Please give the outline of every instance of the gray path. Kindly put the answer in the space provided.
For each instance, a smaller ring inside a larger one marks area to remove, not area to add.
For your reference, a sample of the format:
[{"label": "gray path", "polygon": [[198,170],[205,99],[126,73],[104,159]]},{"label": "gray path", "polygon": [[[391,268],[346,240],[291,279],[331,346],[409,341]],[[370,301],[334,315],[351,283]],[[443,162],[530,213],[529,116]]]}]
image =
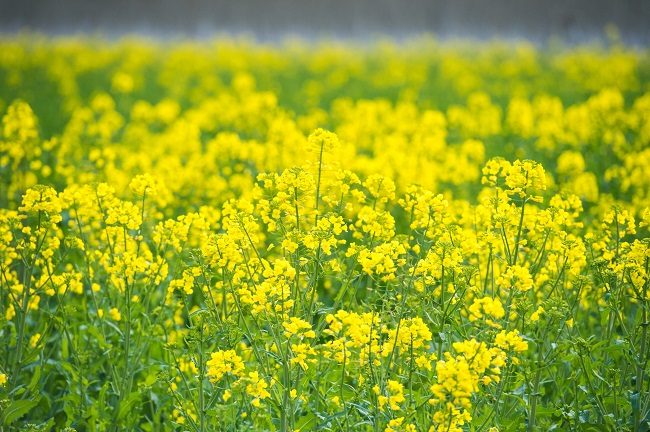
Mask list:
[{"label": "gray path", "polygon": [[275,40],[294,34],[309,38],[326,36],[367,40],[381,33],[399,38],[429,31],[443,38],[464,37],[489,38],[493,37],[512,38],[522,37],[544,43],[553,35],[569,42],[584,42],[603,35],[605,26],[610,23],[617,26],[625,42],[637,45],[650,45],[650,0],[404,0],[230,0],[0,0],[0,32],[11,33],[27,28],[53,34],[66,34],[78,32],[99,32],[112,37],[132,32],[153,36],[169,36],[208,37],[222,32],[251,34],[261,40]]}]

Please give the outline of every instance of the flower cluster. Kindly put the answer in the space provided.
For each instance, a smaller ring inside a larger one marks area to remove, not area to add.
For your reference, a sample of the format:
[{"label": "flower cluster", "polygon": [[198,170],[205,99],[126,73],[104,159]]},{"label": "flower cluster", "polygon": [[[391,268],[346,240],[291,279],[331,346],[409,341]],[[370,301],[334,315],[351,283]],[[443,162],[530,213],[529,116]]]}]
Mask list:
[{"label": "flower cluster", "polygon": [[647,54],[612,43],[611,49],[537,49],[529,45],[461,47],[426,40],[403,45],[387,43],[361,49],[335,45],[262,46],[238,41],[162,46],[130,40],[110,43],[25,38],[0,40],[0,95],[0,153],[0,424],[11,430],[290,430],[458,431],[477,430],[644,430],[648,417],[650,258],[650,102]]}]

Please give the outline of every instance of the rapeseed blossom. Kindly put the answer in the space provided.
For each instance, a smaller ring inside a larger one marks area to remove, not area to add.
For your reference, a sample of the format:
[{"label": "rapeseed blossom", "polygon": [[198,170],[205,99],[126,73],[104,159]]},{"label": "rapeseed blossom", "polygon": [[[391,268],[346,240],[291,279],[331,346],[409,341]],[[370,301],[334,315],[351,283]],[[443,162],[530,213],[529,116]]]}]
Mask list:
[{"label": "rapeseed blossom", "polygon": [[285,329],[284,335],[288,338],[290,338],[293,336],[298,336],[300,339],[305,338],[315,338],[315,333],[312,329],[311,325],[303,320],[295,317],[291,317],[289,321],[282,322],[282,325]]},{"label": "rapeseed blossom", "polygon": [[259,377],[259,373],[256,371],[248,373],[246,380],[249,382],[246,386],[246,392],[252,396],[255,397],[257,402],[254,404],[259,404],[259,399],[266,399],[272,395],[267,391],[268,385],[264,379]]},{"label": "rapeseed blossom", "polygon": [[244,375],[244,368],[245,368],[242,357],[236,354],[235,350],[228,350],[224,351],[221,350],[211,353],[211,359],[205,364],[208,368],[207,374],[212,382],[218,382],[224,375],[229,374],[240,377]]},{"label": "rapeseed blossom", "polygon": [[644,427],[646,396],[650,199],[648,189],[650,97],[645,86],[647,55],[624,47],[545,50],[524,44],[512,48],[497,43],[461,48],[429,40],[402,46],[386,43],[362,49],[333,45],[267,47],[240,41],[174,45],[167,49],[133,40],[89,45],[76,40],[26,41],[0,40],[0,87],[12,100],[0,101],[0,401],[8,429],[28,429],[31,424],[129,430],[346,430],[352,428],[392,431],[441,430],[574,429],[581,424],[609,430]]}]

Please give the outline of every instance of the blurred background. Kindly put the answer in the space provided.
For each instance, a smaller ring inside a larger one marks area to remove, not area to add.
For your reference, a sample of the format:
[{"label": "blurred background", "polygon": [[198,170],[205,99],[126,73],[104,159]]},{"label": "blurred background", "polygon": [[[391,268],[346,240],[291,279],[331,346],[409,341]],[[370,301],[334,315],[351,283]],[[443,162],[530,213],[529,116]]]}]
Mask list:
[{"label": "blurred background", "polygon": [[0,0],[0,33],[13,33],[28,30],[53,34],[98,33],[110,37],[118,37],[126,33],[135,33],[147,36],[205,38],[224,33],[236,35],[246,34],[260,41],[273,41],[295,36],[309,39],[327,37],[362,40],[371,40],[379,34],[400,39],[423,33],[431,33],[442,39],[455,38],[524,38],[539,43],[545,43],[552,37],[558,37],[568,43],[582,43],[605,38],[606,28],[617,29],[623,43],[646,46],[650,43],[650,0],[408,0],[404,1],[386,0],[231,0]]}]

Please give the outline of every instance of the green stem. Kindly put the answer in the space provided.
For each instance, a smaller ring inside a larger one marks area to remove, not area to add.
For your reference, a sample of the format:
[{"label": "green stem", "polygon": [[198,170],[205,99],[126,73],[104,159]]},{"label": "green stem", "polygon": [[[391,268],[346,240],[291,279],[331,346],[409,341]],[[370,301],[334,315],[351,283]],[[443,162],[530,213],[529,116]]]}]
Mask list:
[{"label": "green stem", "polygon": [[299,215],[298,196],[298,191],[297,187],[294,187],[294,201],[296,221],[296,227],[297,231],[300,231],[300,222]]},{"label": "green stem", "polygon": [[[514,266],[516,263],[518,255],[519,244],[520,242],[523,226],[526,199],[524,198],[522,201],[522,206],[520,219],[516,238],[514,248],[512,255],[512,265]],[[526,181],[528,178],[528,173],[526,176]]]},{"label": "green stem", "polygon": [[[441,297],[440,306],[442,310],[442,313],[440,325],[440,333],[443,333],[445,325],[446,319],[446,315],[445,313],[446,309],[444,301],[444,295],[445,289],[444,285],[445,275],[445,267],[443,264],[441,272]],[[443,346],[443,342],[441,339],[438,347],[437,359],[442,359]],[[444,252],[443,251],[442,262],[444,262],[444,257]]]},{"label": "green stem", "polygon": [[[23,341],[30,297],[31,286],[31,282],[37,258],[44,243],[49,229],[46,228],[41,240],[37,242],[33,257],[28,267],[25,268],[24,275],[22,304],[17,312],[19,316],[16,350],[13,365],[12,388],[15,388],[17,381],[19,371],[22,365],[22,357]],[[41,212],[39,209],[37,228],[38,233],[41,228]]]},{"label": "green stem", "polygon": [[[639,399],[638,403],[641,404],[641,396],[643,387],[645,363],[645,355],[646,351],[648,323],[647,322],[647,305],[645,304],[641,306],[642,314],[642,328],[641,345],[639,353],[639,359],[637,364],[636,383],[636,392]],[[634,428],[635,432],[641,431],[641,420],[642,410],[638,409],[635,414],[635,424]]]},{"label": "green stem", "polygon": [[500,382],[498,387],[496,399],[492,405],[492,408],[490,412],[483,422],[476,431],[478,432],[482,431],[484,427],[485,427],[492,417],[498,415],[498,408],[501,396],[502,396],[505,385],[508,378],[509,368],[510,364],[507,364],[504,375],[504,379]]},{"label": "green stem", "polygon": [[323,148],[324,146],[322,142],[320,148],[319,160],[318,173],[316,189],[316,193],[315,216],[315,221],[318,222],[318,214],[320,195],[320,188],[322,168]]},{"label": "green stem", "polygon": [[528,428],[528,432],[532,432],[534,429],[536,417],[538,396],[539,396],[539,387],[541,376],[542,350],[543,344],[542,340],[539,340],[538,354],[538,358],[536,364],[536,370],[533,388],[529,418]]},{"label": "green stem", "polygon": [[585,364],[583,355],[579,353],[579,359],[587,381],[590,390],[593,395],[597,405],[600,411],[600,417],[607,418],[606,410],[592,382],[590,377],[589,372]]},{"label": "green stem", "polygon": [[199,427],[201,432],[205,432],[205,406],[204,385],[205,375],[204,352],[203,347],[204,339],[203,335],[204,327],[203,321],[199,325],[201,326],[200,331],[199,354],[199,372],[200,370],[199,379],[199,413],[200,423]]}]

